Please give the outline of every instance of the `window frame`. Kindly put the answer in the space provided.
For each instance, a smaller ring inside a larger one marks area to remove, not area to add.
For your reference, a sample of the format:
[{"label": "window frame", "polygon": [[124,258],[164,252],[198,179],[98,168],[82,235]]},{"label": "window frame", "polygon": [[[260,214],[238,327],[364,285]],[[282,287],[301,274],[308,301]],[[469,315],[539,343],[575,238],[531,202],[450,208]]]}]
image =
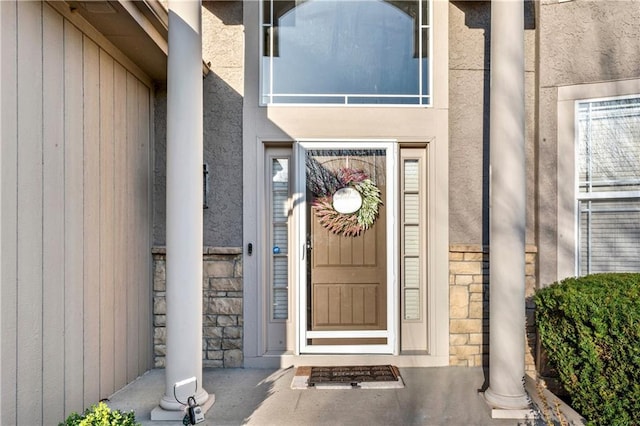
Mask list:
[{"label": "window frame", "polygon": [[[623,101],[627,99],[638,99],[640,104],[640,93],[617,96],[613,96],[581,99],[575,100],[574,109],[574,135],[575,139],[574,143],[575,155],[575,214],[575,233],[576,237],[575,244],[575,272],[577,276],[600,272],[610,272],[608,271],[592,271],[591,250],[587,255],[587,266],[582,264],[583,251],[582,253],[583,234],[581,224],[583,212],[589,214],[588,227],[589,228],[587,245],[590,251],[591,232],[591,226],[592,202],[605,201],[628,201],[640,199],[640,190],[628,190],[592,191],[591,180],[587,180],[584,186],[586,190],[582,192],[583,184],[580,175],[581,166],[580,139],[580,106],[583,104],[592,104],[600,102],[615,101]],[[609,212],[613,213],[619,210],[611,209],[613,210],[598,210],[597,212],[604,213]]]},{"label": "window frame", "polygon": [[[269,253],[268,269],[269,287],[268,303],[269,319],[270,322],[287,322],[291,314],[291,302],[290,289],[291,285],[290,266],[290,232],[291,200],[291,171],[292,161],[291,154],[285,154],[276,151],[267,153],[267,162],[270,179],[266,180],[268,198],[267,203],[267,212],[269,228],[268,242],[267,247],[272,249]],[[277,206],[274,201],[276,192],[283,192],[275,187],[273,180],[273,171],[274,161],[279,161],[284,159],[287,163],[286,201],[284,206]],[[286,278],[286,287],[281,287],[276,285],[276,258],[283,259],[285,264]],[[285,293],[285,316],[279,319],[276,314],[276,292]],[[276,252],[276,228],[284,228],[287,247],[283,252],[279,249]],[[276,208],[282,208],[286,210],[281,218],[276,218]]]},{"label": "window frame", "polygon": [[546,223],[553,231],[553,238],[540,243],[539,250],[555,250],[555,256],[540,257],[540,279],[544,284],[576,276],[578,272],[577,248],[578,240],[578,207],[577,196],[578,180],[576,161],[576,101],[582,101],[640,95],[640,78],[599,82],[575,84],[557,87],[556,112],[547,117],[555,119],[557,124],[555,134],[557,138],[554,151],[556,175],[552,193],[544,196],[543,203],[548,199],[549,207],[554,206],[555,210],[549,211],[542,216],[542,227]]},{"label": "window frame", "polygon": [[[418,30],[419,50],[422,51],[423,34],[425,30],[428,41],[427,70],[424,69],[422,60],[417,61],[419,65],[418,80],[418,93],[409,95],[387,95],[340,93],[323,94],[319,93],[309,94],[273,94],[273,70],[272,59],[269,62],[271,69],[269,73],[269,84],[270,88],[267,93],[264,88],[265,84],[264,75],[265,30],[268,26],[264,21],[264,2],[271,2],[270,13],[273,19],[273,7],[272,2],[278,0],[259,0],[259,17],[258,28],[259,35],[258,64],[258,106],[263,107],[349,107],[400,108],[430,108],[434,106],[434,89],[433,80],[435,53],[433,48],[434,42],[433,18],[434,14],[434,0],[412,0],[419,4]],[[265,102],[263,98],[268,97],[272,100],[274,96],[298,96],[302,98],[333,98],[344,97],[344,102],[321,103],[309,102]],[[365,98],[402,98],[417,99],[418,103],[348,103],[348,97]],[[422,3],[427,3],[428,16],[427,23],[424,24]],[[426,80],[428,87],[427,94],[423,94],[423,79],[426,71]],[[268,39],[273,41],[273,36]],[[268,57],[273,58],[273,53]],[[273,46],[269,51],[273,52]]]}]

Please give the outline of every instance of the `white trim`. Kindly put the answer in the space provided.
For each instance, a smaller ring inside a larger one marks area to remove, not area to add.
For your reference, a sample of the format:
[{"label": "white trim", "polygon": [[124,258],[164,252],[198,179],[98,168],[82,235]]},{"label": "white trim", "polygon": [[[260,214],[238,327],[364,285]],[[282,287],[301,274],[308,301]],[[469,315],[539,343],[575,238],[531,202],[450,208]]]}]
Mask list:
[{"label": "white trim", "polygon": [[603,100],[622,97],[633,97],[640,93],[640,79],[637,78],[633,79],[616,80],[592,83],[588,83],[566,86],[562,86],[558,88],[558,102],[568,101],[591,100]]},{"label": "white trim", "polygon": [[304,354],[381,354],[391,355],[389,352],[389,344],[384,345],[305,345]]},{"label": "white trim", "polygon": [[579,201],[598,200],[603,199],[610,200],[631,199],[640,198],[640,191],[610,191],[606,192],[605,191],[601,192],[579,192],[575,198]]},{"label": "white trim", "polygon": [[[398,354],[399,312],[398,268],[398,239],[395,219],[397,207],[396,193],[397,169],[397,143],[393,140],[299,139],[294,145],[294,170],[295,180],[293,193],[294,205],[293,215],[295,227],[293,231],[295,244],[292,251],[294,262],[299,265],[295,287],[297,296],[295,313],[297,338],[295,350],[295,354],[310,353],[375,353]],[[306,310],[307,293],[306,288],[307,272],[305,255],[306,251],[306,214],[305,203],[306,183],[305,154],[307,149],[330,149],[332,148],[355,149],[384,149],[386,153],[386,186],[387,236],[387,330],[378,331],[375,337],[388,339],[386,345],[310,345],[306,343],[315,333],[319,333],[325,337],[339,338],[356,337],[373,337],[370,330],[359,330],[349,332],[310,332],[306,330],[307,319]]]},{"label": "white trim", "polygon": [[306,331],[306,338],[343,338],[345,339],[350,338],[386,338],[388,334],[386,330],[346,330],[342,331]]},{"label": "white trim", "polygon": [[356,104],[334,103],[327,104],[315,103],[273,103],[265,104],[261,103],[259,107],[267,107],[270,109],[283,109],[300,107],[317,108],[363,108],[382,109],[380,108],[407,109],[411,108],[418,109],[432,109],[434,105],[428,104]]}]

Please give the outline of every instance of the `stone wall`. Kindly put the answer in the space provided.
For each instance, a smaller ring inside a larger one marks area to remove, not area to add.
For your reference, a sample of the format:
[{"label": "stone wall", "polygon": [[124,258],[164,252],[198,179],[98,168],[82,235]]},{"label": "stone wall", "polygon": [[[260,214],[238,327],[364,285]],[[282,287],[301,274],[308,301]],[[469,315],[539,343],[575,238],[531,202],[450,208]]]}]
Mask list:
[{"label": "stone wall", "polygon": [[[243,300],[242,255],[240,248],[222,248],[206,247],[203,254],[203,367],[241,367],[243,363]],[[450,366],[488,366],[489,334],[489,248],[478,245],[450,245],[449,261],[450,276]],[[153,248],[154,286],[153,290],[154,350],[155,367],[165,367],[166,331],[165,271],[166,253],[165,248]],[[526,367],[527,372],[535,370],[534,351],[536,339],[531,298],[536,286],[535,265],[538,250],[533,246],[526,246],[526,299],[527,330]]]},{"label": "stone wall", "polygon": [[[205,247],[203,255],[203,367],[243,367],[243,302],[242,253],[240,248],[223,248]],[[165,367],[166,339],[166,323],[165,276],[166,253],[165,248],[153,248],[154,283],[153,295],[154,347],[154,357],[155,367]]]},{"label": "stone wall", "polygon": [[[489,338],[489,255],[488,248],[480,245],[450,245],[449,261],[450,274],[450,366],[488,366]],[[526,371],[535,371],[535,364],[534,359],[536,335],[533,320],[533,304],[531,300],[536,285],[535,266],[537,251],[534,246],[527,246],[525,271],[526,275],[526,306],[527,346],[525,351],[526,357]]]}]

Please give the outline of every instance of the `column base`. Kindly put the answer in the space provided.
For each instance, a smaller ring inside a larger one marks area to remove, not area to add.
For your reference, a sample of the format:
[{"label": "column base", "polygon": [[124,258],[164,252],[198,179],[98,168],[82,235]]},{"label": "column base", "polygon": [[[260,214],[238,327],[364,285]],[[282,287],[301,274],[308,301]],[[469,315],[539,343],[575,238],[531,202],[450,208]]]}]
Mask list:
[{"label": "column base", "polygon": [[487,389],[484,394],[485,401],[491,408],[491,417],[495,419],[518,419],[523,420],[536,418],[536,411],[532,408],[527,394],[514,397],[495,394],[491,389]]},{"label": "column base", "polygon": [[492,408],[491,413],[491,417],[494,419],[507,419],[528,420],[532,420],[537,418],[537,412],[532,409],[521,409],[517,410],[513,409],[502,409]]},{"label": "column base", "polygon": [[[182,421],[186,413],[185,411],[181,410],[167,410],[161,407],[162,406],[158,406],[151,411],[151,421]],[[215,401],[215,394],[208,394],[208,397],[204,403],[200,404],[202,410],[205,415],[213,405]]]},{"label": "column base", "polygon": [[520,395],[513,396],[497,394],[490,387],[485,391],[484,396],[486,401],[493,409],[512,410],[526,410],[530,408],[530,400],[526,392]]}]

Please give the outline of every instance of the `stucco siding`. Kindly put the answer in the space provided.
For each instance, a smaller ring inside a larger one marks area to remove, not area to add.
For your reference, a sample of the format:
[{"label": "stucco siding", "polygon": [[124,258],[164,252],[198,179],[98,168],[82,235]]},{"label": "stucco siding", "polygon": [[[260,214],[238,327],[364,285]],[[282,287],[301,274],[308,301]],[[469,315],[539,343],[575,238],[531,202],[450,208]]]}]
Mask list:
[{"label": "stucco siding", "polygon": [[[204,245],[220,247],[241,247],[242,240],[242,137],[244,70],[244,43],[243,2],[238,1],[203,2],[202,13],[203,39],[203,61],[210,63],[211,70],[203,80],[203,123],[204,163],[208,165],[207,185],[208,189],[207,202],[208,208],[203,211],[203,233]],[[159,87],[155,101],[156,105],[154,211],[154,245],[165,245],[166,191],[166,87]]]},{"label": "stucco siding", "polygon": [[489,113],[488,109],[489,91],[489,70],[490,6],[489,2],[450,2],[449,7],[449,29],[450,47],[449,51],[450,117],[449,173],[450,177],[449,195],[450,201],[450,242],[461,243],[484,245],[488,244],[489,127]]},{"label": "stucco siding", "polygon": [[[491,2],[458,1],[449,3],[449,110],[450,142],[449,155],[450,239],[452,243],[488,245],[489,241],[489,113],[490,65],[490,32]],[[533,2],[525,2],[525,124],[527,191],[527,244],[533,244],[535,240],[535,99],[536,77],[535,71],[536,51],[535,15]]]},{"label": "stucco siding", "polygon": [[576,0],[566,2],[548,1],[540,2],[540,87],[548,87],[637,77],[640,69],[640,30],[637,24],[640,20],[640,5],[637,0],[608,1],[586,0]]},{"label": "stucco siding", "polygon": [[[563,229],[558,226],[559,204],[559,192],[573,193],[573,180],[559,179],[559,158],[571,155],[574,151],[572,138],[564,141],[570,146],[560,146],[558,137],[560,125],[558,90],[563,87],[572,86],[577,88],[598,82],[612,82],[610,92],[600,91],[598,96],[612,96],[626,93],[616,89],[616,82],[640,77],[640,28],[637,24],[640,19],[640,2],[631,0],[608,2],[585,0],[565,1],[550,0],[541,2],[538,7],[539,37],[539,53],[537,94],[537,181],[536,218],[538,223],[537,240],[539,251],[539,281],[542,286],[566,277],[567,269],[558,264],[569,264],[569,271],[575,250],[573,243],[562,238]],[[562,119],[574,119],[570,113]],[[586,95],[590,90],[583,90]]]},{"label": "stucco siding", "polygon": [[0,370],[1,387],[0,424],[56,424],[72,411],[79,411],[107,397],[152,366],[151,346],[150,153],[151,88],[132,74],[110,53],[114,47],[88,36],[51,6],[42,2],[0,2],[2,55],[1,111],[2,115],[1,188],[1,276],[0,319],[1,323]]}]

